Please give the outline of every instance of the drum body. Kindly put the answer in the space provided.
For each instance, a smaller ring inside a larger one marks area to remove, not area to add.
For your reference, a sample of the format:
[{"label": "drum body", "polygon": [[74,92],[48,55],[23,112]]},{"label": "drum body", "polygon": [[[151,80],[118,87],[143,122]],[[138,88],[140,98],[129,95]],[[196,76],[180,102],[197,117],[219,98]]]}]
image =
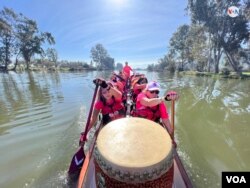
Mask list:
[{"label": "drum body", "polygon": [[132,117],[130,118],[124,118],[112,121],[101,130],[98,136],[94,153],[95,161],[95,167],[96,183],[97,187],[116,188],[123,188],[127,187],[132,188],[144,188],[148,187],[157,188],[168,188],[172,187],[173,179],[173,151],[171,138],[165,129],[156,123],[152,121],[141,118],[136,118]]}]

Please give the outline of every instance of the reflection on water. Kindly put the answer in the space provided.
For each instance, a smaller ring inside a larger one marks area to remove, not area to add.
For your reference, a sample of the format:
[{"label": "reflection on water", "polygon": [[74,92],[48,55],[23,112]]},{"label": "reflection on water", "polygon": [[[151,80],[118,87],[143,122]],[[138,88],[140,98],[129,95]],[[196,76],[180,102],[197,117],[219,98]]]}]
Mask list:
[{"label": "reflection on water", "polygon": [[[18,74],[14,73],[4,74],[0,73],[0,148],[1,152],[0,159],[0,187],[67,187],[66,171],[73,153],[76,151],[79,134],[84,128],[94,88],[92,81],[95,77],[109,78],[110,72],[55,73],[37,73],[31,72]],[[238,80],[216,79],[205,77],[180,76],[167,73],[146,73],[149,80],[158,80],[162,88],[160,95],[171,89],[176,90],[182,96],[176,104],[176,138],[178,145],[178,150],[192,180],[195,187],[221,187],[221,171],[250,171],[250,149],[248,145],[250,138],[250,96],[249,98],[250,88],[249,80]]]},{"label": "reflection on water", "polygon": [[250,137],[250,129],[249,124],[250,120],[249,111],[250,100],[249,96],[250,86],[248,80],[233,80],[215,79],[204,77],[184,77],[178,79],[182,84],[180,90],[182,98],[177,105],[178,110],[177,113],[177,134],[179,141],[179,147],[184,156],[188,158],[186,164],[191,172],[193,181],[197,185],[203,185],[203,187],[221,187],[221,171],[250,171],[250,151],[248,144]]}]

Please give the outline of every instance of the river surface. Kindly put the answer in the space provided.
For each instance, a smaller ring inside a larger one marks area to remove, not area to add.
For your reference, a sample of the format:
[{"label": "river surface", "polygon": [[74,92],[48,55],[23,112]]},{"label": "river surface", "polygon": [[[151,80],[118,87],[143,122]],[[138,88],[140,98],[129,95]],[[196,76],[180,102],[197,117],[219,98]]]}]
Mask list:
[{"label": "river surface", "polygon": [[[67,187],[67,169],[73,155],[77,149],[80,132],[84,129],[94,89],[94,85],[92,81],[95,77],[101,77],[108,78],[109,72],[50,73],[34,72],[15,73],[11,72],[8,74],[0,73],[0,188],[59,187]],[[250,171],[250,80],[214,79],[209,77],[179,76],[166,73],[145,73],[149,80],[158,80],[161,86],[161,95],[172,88],[182,96],[176,104],[175,134],[180,156],[195,187],[200,188],[212,188],[221,187],[221,171]]]}]

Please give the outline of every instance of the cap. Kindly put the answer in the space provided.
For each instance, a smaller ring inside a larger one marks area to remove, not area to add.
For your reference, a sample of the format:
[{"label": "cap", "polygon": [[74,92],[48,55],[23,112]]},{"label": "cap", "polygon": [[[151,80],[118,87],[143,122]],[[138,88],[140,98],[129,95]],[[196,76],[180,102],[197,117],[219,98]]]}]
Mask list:
[{"label": "cap", "polygon": [[160,86],[157,82],[153,81],[151,83],[150,81],[147,85],[147,90],[151,91],[156,90],[160,90]]}]

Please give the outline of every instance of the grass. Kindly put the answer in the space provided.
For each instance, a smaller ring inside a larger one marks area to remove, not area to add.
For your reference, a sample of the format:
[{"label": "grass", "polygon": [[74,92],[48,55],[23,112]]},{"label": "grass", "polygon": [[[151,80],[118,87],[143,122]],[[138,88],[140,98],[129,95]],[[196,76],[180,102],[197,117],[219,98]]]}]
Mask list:
[{"label": "grass", "polygon": [[242,75],[250,76],[250,72],[242,72]]}]

